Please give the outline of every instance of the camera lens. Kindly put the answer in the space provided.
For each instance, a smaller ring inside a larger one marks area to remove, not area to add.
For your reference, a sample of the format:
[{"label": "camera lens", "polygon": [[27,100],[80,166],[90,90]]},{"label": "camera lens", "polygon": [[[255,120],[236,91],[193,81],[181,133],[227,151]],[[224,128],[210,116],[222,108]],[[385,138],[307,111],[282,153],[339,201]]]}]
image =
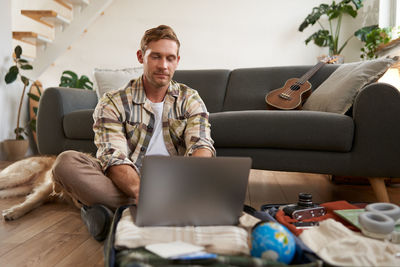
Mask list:
[{"label": "camera lens", "polygon": [[312,195],[308,193],[299,193],[298,200],[298,205],[304,207],[309,207],[313,206],[312,199]]}]

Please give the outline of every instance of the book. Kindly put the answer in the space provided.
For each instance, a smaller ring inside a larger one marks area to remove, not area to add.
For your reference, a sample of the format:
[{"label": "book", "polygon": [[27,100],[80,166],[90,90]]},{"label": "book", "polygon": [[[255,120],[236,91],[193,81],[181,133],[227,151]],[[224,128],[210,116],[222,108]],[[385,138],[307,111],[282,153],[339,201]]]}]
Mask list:
[{"label": "book", "polygon": [[361,227],[358,221],[358,217],[361,213],[365,212],[365,209],[346,209],[342,210],[334,210],[334,213],[349,222],[356,227],[361,230]]}]

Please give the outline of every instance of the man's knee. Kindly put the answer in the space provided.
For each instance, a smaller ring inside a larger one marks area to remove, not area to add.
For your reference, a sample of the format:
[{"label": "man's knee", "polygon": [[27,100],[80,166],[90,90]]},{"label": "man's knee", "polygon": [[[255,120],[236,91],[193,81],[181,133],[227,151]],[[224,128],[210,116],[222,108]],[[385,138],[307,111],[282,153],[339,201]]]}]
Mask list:
[{"label": "man's knee", "polygon": [[78,159],[81,155],[80,156],[81,152],[74,151],[72,150],[67,150],[69,151],[65,151],[58,155],[52,169],[54,180],[64,185],[63,181],[66,177],[70,177],[74,170],[76,166],[76,164],[79,160]]}]

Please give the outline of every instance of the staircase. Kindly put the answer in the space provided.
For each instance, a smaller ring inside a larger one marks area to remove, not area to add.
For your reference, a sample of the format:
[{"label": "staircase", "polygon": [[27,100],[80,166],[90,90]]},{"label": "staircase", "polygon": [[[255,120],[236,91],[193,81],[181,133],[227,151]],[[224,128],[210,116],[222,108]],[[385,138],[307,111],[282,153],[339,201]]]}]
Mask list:
[{"label": "staircase", "polygon": [[35,80],[67,49],[105,9],[111,4],[112,0],[46,0],[42,1],[20,0],[15,4],[17,9],[21,11],[16,18],[13,18],[13,47],[20,44],[23,49],[24,53],[22,57],[30,62],[33,67],[29,72],[28,76]]}]

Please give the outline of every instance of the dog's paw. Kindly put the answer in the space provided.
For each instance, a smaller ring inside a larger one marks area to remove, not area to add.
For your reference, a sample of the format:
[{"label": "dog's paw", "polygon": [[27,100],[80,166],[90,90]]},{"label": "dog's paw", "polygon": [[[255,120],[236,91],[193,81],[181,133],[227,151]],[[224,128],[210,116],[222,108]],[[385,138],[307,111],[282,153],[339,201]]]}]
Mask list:
[{"label": "dog's paw", "polygon": [[4,219],[4,220],[9,221],[14,220],[19,218],[22,214],[19,213],[21,212],[17,212],[19,211],[13,208],[10,208],[2,211],[2,215]]}]

